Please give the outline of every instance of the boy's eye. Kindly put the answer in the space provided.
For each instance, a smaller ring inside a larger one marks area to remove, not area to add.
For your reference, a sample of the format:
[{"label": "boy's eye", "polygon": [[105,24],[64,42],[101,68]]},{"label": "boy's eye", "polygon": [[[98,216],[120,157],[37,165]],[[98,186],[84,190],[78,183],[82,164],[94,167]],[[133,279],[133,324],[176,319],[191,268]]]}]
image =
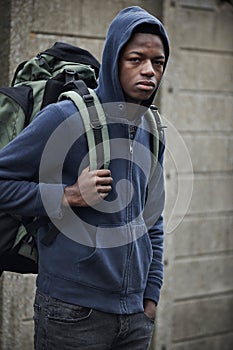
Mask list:
[{"label": "boy's eye", "polygon": [[141,59],[138,57],[131,57],[129,60],[129,61],[133,62],[137,62],[135,63],[140,62],[141,62]]},{"label": "boy's eye", "polygon": [[153,62],[154,65],[163,67],[164,65],[164,61],[157,61],[157,60]]}]

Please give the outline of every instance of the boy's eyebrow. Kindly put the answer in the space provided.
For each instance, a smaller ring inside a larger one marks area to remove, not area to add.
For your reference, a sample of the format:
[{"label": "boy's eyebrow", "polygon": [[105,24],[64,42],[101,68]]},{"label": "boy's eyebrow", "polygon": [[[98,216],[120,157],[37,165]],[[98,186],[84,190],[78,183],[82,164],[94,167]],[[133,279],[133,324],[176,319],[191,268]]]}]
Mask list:
[{"label": "boy's eyebrow", "polygon": [[[130,54],[136,54],[140,56],[145,56],[145,54],[141,52],[135,51],[131,51],[127,53]],[[165,55],[161,55],[159,56],[154,56],[158,59],[165,59]]]}]

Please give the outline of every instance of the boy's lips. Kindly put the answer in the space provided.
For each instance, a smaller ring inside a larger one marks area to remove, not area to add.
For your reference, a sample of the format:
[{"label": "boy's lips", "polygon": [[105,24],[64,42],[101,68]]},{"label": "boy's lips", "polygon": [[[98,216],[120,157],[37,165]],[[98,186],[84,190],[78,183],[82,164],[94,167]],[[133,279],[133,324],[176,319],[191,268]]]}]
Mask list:
[{"label": "boy's lips", "polygon": [[141,89],[145,90],[150,91],[154,89],[155,89],[156,86],[154,82],[150,80],[143,80],[136,83],[136,85]]}]

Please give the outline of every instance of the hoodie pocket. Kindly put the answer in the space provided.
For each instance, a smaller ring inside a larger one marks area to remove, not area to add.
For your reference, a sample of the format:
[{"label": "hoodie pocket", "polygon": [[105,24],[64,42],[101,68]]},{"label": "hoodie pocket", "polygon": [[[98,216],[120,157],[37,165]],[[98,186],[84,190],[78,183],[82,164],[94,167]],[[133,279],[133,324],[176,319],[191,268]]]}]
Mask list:
[{"label": "hoodie pocket", "polygon": [[[92,254],[79,260],[76,264],[76,270],[78,278],[79,283],[93,288],[111,291],[112,292],[118,292],[122,290],[124,277],[124,273],[126,266],[127,257],[129,248],[128,245],[123,245],[123,246],[111,248],[96,248],[92,253]],[[98,244],[98,237],[101,237],[101,228],[98,228],[96,235]]]},{"label": "hoodie pocket", "polygon": [[148,234],[144,234],[144,235],[135,241],[133,243],[131,256],[131,260],[129,272],[129,282],[128,291],[131,293],[135,293],[144,291],[146,286],[149,271],[152,258],[152,249],[150,240]]}]

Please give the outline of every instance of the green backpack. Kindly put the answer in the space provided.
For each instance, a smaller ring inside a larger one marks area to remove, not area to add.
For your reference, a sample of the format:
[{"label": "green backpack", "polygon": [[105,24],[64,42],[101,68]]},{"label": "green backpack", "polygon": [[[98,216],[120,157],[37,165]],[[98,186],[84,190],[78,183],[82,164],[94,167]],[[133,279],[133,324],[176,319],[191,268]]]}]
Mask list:
[{"label": "green backpack", "polygon": [[[13,139],[29,124],[40,110],[49,104],[65,98],[71,99],[75,104],[80,112],[85,127],[89,150],[90,170],[101,167],[108,168],[110,160],[110,151],[108,130],[103,109],[93,89],[96,87],[100,64],[94,56],[87,51],[66,43],[57,42],[54,46],[31,59],[20,64],[16,70],[11,87],[0,88],[0,150]],[[39,227],[48,223],[48,219],[35,218],[28,221],[23,218],[0,212],[0,274],[4,271],[10,271],[22,273],[37,273],[37,257],[36,234]],[[159,146],[159,135],[162,131],[160,119],[156,108],[152,107],[147,113],[147,117],[150,124],[153,137],[153,154],[157,157]],[[54,240],[58,232],[55,226],[47,235],[44,243],[48,245]],[[152,163],[151,176],[153,174],[156,164],[154,159]]]}]

